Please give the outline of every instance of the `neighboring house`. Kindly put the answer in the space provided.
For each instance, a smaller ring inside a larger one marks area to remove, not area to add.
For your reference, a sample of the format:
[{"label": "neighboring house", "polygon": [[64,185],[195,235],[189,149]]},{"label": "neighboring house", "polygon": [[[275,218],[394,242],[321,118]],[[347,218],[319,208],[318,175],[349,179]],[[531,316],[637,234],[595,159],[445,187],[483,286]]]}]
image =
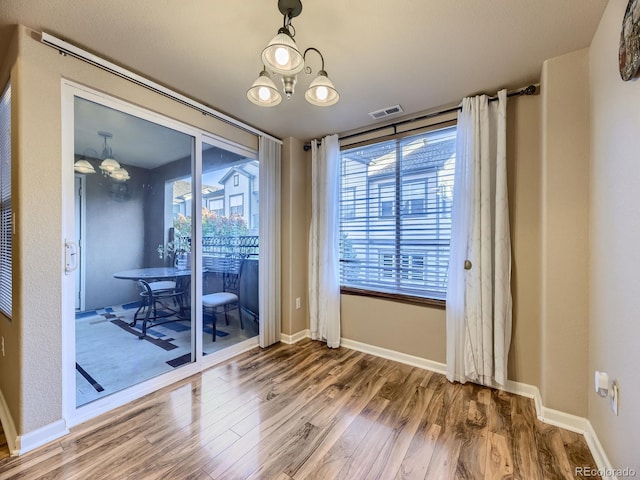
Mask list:
[{"label": "neighboring house", "polygon": [[[251,235],[257,235],[259,223],[258,204],[259,191],[258,178],[259,167],[258,162],[251,160],[244,164],[230,167],[217,183],[223,186],[202,185],[202,206],[220,217],[225,217],[229,218],[234,215],[241,217],[246,221]],[[191,182],[186,180],[173,181],[173,202],[172,211],[174,219],[179,213],[189,218],[191,214],[192,204]]]},{"label": "neighboring house", "polygon": [[251,161],[244,164],[231,167],[218,182],[223,186],[224,194],[224,206],[225,216],[239,215],[245,219],[252,234],[257,234],[259,225],[258,204],[258,194],[259,190],[258,179],[258,162]]}]

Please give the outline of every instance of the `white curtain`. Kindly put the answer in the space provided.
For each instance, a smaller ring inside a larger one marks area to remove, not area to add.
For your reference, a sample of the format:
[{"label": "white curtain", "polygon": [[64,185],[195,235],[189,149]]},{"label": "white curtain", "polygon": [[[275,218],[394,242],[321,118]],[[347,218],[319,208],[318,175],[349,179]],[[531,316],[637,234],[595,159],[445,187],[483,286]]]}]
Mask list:
[{"label": "white curtain", "polygon": [[447,339],[447,379],[464,383],[468,380],[487,385],[504,385],[507,378],[507,362],[511,336],[512,304],[510,285],[511,261],[506,165],[506,90],[501,90],[496,101],[490,103],[487,96],[464,98],[458,118],[456,165],[452,214],[452,233],[446,305]]},{"label": "white curtain", "polygon": [[323,138],[319,147],[317,141],[312,141],[312,213],[309,243],[309,299],[311,339],[325,341],[330,348],[340,347],[340,293],[339,270],[339,235],[338,218],[339,214],[340,158],[338,135],[331,135]]},{"label": "white curtain", "polygon": [[259,267],[259,286],[260,296],[259,300],[260,318],[259,326],[260,334],[260,346],[265,347],[280,341],[281,321],[281,308],[280,267],[281,263],[280,246],[280,194],[281,144],[267,137],[260,137],[259,144],[259,189],[260,193],[259,212],[259,234],[260,244]]}]

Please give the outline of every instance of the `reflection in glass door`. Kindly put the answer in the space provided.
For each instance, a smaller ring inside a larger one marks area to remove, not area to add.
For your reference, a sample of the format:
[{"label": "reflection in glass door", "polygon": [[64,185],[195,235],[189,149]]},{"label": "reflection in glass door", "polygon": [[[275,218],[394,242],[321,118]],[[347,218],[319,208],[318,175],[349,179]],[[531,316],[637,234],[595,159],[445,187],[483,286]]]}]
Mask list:
[{"label": "reflection in glass door", "polygon": [[76,286],[77,296],[75,320],[76,358],[76,406],[81,406],[194,361],[194,323],[191,308],[191,247],[192,225],[182,219],[190,218],[192,207],[190,194],[195,140],[193,136],[112,108],[76,96],[74,103],[74,170],[82,189],[74,196],[79,204],[75,215],[80,253],[82,284]]}]

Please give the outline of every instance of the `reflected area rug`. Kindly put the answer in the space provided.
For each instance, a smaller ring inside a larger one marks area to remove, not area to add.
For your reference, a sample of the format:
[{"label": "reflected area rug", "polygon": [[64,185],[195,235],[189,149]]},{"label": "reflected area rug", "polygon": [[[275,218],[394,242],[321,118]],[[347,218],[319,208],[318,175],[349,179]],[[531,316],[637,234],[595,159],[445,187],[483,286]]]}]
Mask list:
[{"label": "reflected area rug", "polygon": [[[147,336],[143,339],[138,339],[142,326],[140,319],[135,326],[130,326],[139,304],[133,303],[91,311],[76,314],[76,405],[80,406],[97,399],[167,372],[192,361],[191,342],[192,333],[189,321],[177,321],[154,326],[147,329]],[[206,354],[224,347],[230,334],[234,334],[234,325],[238,324],[237,317],[230,315],[230,326],[218,323],[216,343],[212,341],[212,317],[205,316],[203,347]],[[248,337],[243,333],[241,341]]]}]

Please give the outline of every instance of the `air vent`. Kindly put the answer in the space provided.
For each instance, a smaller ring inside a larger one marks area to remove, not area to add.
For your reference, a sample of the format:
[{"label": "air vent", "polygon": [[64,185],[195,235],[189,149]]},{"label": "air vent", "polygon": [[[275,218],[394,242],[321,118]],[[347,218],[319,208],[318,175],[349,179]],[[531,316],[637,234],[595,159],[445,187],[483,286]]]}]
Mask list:
[{"label": "air vent", "polygon": [[394,106],[388,107],[369,113],[370,116],[374,119],[379,119],[404,112],[403,108],[399,104]]}]

